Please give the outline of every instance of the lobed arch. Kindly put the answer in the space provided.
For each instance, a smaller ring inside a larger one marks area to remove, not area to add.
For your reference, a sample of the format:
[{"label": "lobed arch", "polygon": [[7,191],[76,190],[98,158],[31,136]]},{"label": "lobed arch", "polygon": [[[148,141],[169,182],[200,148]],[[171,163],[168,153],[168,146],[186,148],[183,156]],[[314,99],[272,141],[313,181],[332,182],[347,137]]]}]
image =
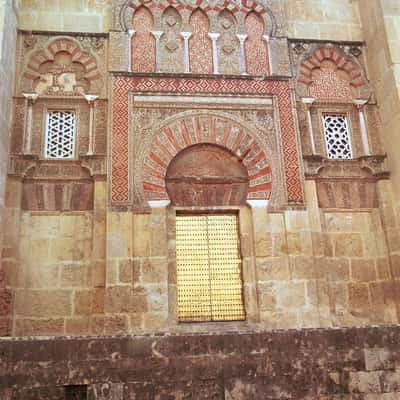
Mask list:
[{"label": "lobed arch", "polygon": [[[300,62],[297,78],[297,90],[300,97],[315,97],[317,100],[330,101],[352,102],[355,98],[369,98],[371,93],[369,84],[362,66],[354,59],[336,47],[331,46],[314,48]],[[330,76],[324,76],[324,71],[330,71]],[[321,86],[315,90],[314,85]]]},{"label": "lobed arch", "polygon": [[[57,68],[58,64],[58,58],[64,58],[58,56],[69,56],[70,72],[75,73],[79,76],[79,80],[84,82],[90,87],[94,82],[100,90],[102,77],[99,70],[98,61],[95,56],[82,48],[79,42],[71,38],[59,37],[49,41],[47,45],[42,48],[33,50],[29,56],[22,75],[27,87],[31,86],[34,92],[35,87],[35,83],[39,80],[43,79],[43,69],[51,69],[53,74],[60,75],[63,73],[63,68]],[[60,69],[60,73],[56,70]],[[43,68],[46,66],[50,68]]]},{"label": "lobed arch", "polygon": [[265,39],[265,23],[258,13],[253,10],[246,15],[244,22],[245,31],[248,36],[245,45],[245,53],[247,70],[247,74],[252,75],[269,75],[269,56],[267,46]]},{"label": "lobed arch", "polygon": [[[195,2],[186,0],[162,0],[157,2],[149,0],[127,0],[116,10],[120,13],[115,17],[119,19],[119,25],[123,31],[127,31],[132,28],[132,24],[133,16],[137,9],[144,5],[153,12],[157,10],[162,12],[167,8],[172,6],[180,13],[187,11],[189,15],[198,8],[209,16],[210,12],[219,13],[225,9],[231,12],[237,19],[239,15],[246,15],[251,11],[255,12],[264,20],[265,26],[271,27],[266,34],[271,37],[275,37],[278,27],[276,18],[271,9],[261,4],[255,0],[241,0],[240,4],[227,0],[212,2],[208,0],[196,0]],[[185,25],[189,25],[189,21],[184,21]]]},{"label": "lobed arch", "polygon": [[272,173],[271,164],[265,151],[256,138],[246,127],[225,117],[207,114],[197,114],[184,116],[169,122],[158,129],[156,134],[151,141],[144,153],[142,164],[142,185],[145,201],[169,200],[166,183],[167,171],[171,163],[178,154],[188,148],[198,145],[214,145],[226,150],[239,159],[246,170],[248,177],[248,185],[247,200],[270,200],[272,191]]},{"label": "lobed arch", "polygon": [[207,36],[210,28],[210,20],[206,13],[201,8],[197,8],[190,14],[189,23],[192,33],[192,35],[189,40],[189,48],[190,72],[195,73],[207,73],[211,74],[213,71],[213,56],[211,39]]},{"label": "lobed arch", "polygon": [[154,26],[154,18],[150,10],[145,6],[143,5],[138,8],[133,16],[132,22],[135,33],[130,44],[132,49],[131,53],[132,57],[130,61],[132,66],[132,71],[137,72],[155,72],[156,67],[155,46],[155,39],[151,32]]}]

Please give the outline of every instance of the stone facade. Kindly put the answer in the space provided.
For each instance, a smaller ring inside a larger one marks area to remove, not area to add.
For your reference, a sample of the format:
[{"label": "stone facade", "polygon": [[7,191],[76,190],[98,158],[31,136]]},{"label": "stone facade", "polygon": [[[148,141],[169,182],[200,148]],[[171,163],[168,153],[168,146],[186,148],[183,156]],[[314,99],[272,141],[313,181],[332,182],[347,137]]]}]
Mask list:
[{"label": "stone facade", "polygon": [[[231,373],[239,367],[236,361],[219,369],[212,378],[186,376],[171,395],[171,385],[158,386],[146,379],[102,378],[63,379],[45,388],[22,387],[12,376],[4,398],[64,398],[64,385],[90,384],[89,393],[94,399],[197,398],[191,394],[196,386],[204,398],[246,399],[257,398],[395,399],[397,358],[389,344],[396,340],[397,329],[384,326],[400,323],[400,217],[397,121],[399,104],[395,79],[397,6],[378,0],[366,8],[363,0],[240,1],[93,0],[82,3],[21,1],[18,35],[16,18],[5,19],[1,68],[5,76],[15,75],[15,86],[2,85],[0,176],[1,245],[0,292],[0,336],[174,335],[183,343],[200,338],[196,346],[214,347],[213,342],[236,343],[226,332],[238,332],[236,347],[253,340],[333,342],[340,331],[346,356],[354,361],[346,374],[338,368],[315,372],[315,357],[309,382],[321,379],[322,384],[285,394],[280,382],[267,382],[267,368],[260,360],[250,359],[248,368],[264,378],[243,380],[247,370]],[[180,323],[178,317],[176,215],[190,213],[234,213],[238,216],[245,320],[219,323]],[[49,130],[61,133],[54,146],[68,156],[48,157]],[[103,345],[147,348],[151,336]],[[250,335],[247,331],[324,328],[318,331]],[[378,331],[336,328],[381,325],[382,341]],[[153,349],[168,366],[179,361]],[[50,113],[61,114],[57,125],[49,127]],[[198,354],[208,366],[213,357],[202,351]],[[330,353],[324,360],[323,367],[338,360]],[[10,14],[11,4],[6,1],[0,8]],[[62,138],[65,125],[74,138]],[[307,379],[300,372],[290,370],[300,381]],[[301,365],[307,354],[294,354]],[[5,341],[5,353],[9,352],[13,342]],[[82,360],[91,358],[83,349]],[[165,370],[154,363],[159,375]]]},{"label": "stone facade", "polygon": [[[3,228],[7,225],[6,206],[6,192],[7,170],[8,155],[10,143],[12,118],[12,106],[11,99],[13,92],[13,84],[15,65],[17,16],[19,4],[10,0],[5,0],[0,3],[0,76],[2,83],[0,90],[0,227],[0,249],[2,249],[5,232]],[[7,284],[6,270],[5,272],[0,263],[0,335],[7,335],[11,333],[11,293]]]}]

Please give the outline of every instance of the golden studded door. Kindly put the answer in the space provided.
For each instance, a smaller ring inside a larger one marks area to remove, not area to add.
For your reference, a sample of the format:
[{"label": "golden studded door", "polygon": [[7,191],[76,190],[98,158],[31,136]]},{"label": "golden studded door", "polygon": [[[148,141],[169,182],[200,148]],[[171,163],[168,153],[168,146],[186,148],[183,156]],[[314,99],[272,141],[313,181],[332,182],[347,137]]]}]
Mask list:
[{"label": "golden studded door", "polygon": [[245,320],[245,314],[243,300],[243,289],[241,269],[241,263],[238,230],[238,216],[231,214],[216,214],[194,215],[177,215],[176,220],[177,283],[178,313],[178,318],[180,322],[201,321],[224,321]]}]

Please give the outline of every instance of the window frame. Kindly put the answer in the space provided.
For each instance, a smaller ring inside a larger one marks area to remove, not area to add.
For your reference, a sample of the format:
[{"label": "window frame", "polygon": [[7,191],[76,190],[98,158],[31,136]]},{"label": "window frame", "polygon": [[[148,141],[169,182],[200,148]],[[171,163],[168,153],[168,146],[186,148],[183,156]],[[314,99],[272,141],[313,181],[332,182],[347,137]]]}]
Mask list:
[{"label": "window frame", "polygon": [[[355,110],[353,104],[333,103],[327,103],[317,102],[313,105],[312,118],[314,137],[317,153],[332,161],[348,161],[357,158],[361,150],[361,139],[358,137],[359,135],[358,115],[354,114]],[[344,159],[329,158],[326,144],[323,115],[344,115],[346,118],[347,124],[349,131],[349,137],[351,145],[352,158]]]},{"label": "window frame", "polygon": [[[44,130],[42,146],[41,156],[43,160],[50,161],[73,161],[77,159],[79,143],[78,130],[79,132],[79,111],[77,108],[67,107],[46,107],[44,110],[44,118],[43,116],[44,124]],[[68,112],[74,114],[74,130],[73,149],[71,157],[51,157],[47,156],[48,133],[48,129],[49,117],[50,113],[55,113],[57,112],[62,113],[62,112],[66,113]]]},{"label": "window frame", "polygon": [[[322,126],[322,131],[325,145],[325,149],[326,155],[329,160],[349,160],[354,159],[354,149],[352,137],[352,131],[350,127],[350,119],[348,113],[344,112],[338,112],[333,111],[331,112],[322,112],[321,114],[322,122],[321,120]],[[329,151],[328,140],[327,133],[325,127],[325,117],[339,117],[343,118],[347,129],[347,134],[349,145],[350,157],[331,157]]]}]

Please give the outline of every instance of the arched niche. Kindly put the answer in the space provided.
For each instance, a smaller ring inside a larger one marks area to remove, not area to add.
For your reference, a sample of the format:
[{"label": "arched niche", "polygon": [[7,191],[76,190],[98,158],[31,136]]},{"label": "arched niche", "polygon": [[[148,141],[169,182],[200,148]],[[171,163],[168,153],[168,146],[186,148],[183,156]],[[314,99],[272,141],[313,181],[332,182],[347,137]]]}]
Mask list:
[{"label": "arched niche", "polygon": [[210,27],[209,19],[206,13],[200,9],[196,9],[190,16],[190,27],[192,31],[192,35],[189,42],[190,73],[207,73],[211,74],[213,70],[212,47],[211,41],[208,35]]},{"label": "arched niche", "polygon": [[297,91],[300,97],[312,97],[321,101],[329,101],[345,103],[353,103],[354,99],[360,98],[367,99],[371,96],[371,90],[364,71],[357,61],[348,55],[343,53],[341,49],[334,47],[318,47],[312,49],[300,62],[297,80]]},{"label": "arched niche", "polygon": [[176,155],[167,168],[166,179],[166,189],[172,205],[177,206],[193,207],[198,206],[237,206],[245,204],[247,199],[249,184],[249,177],[246,168],[238,157],[228,150],[219,146],[212,144],[199,144],[189,147],[181,151]]},{"label": "arched niche", "polygon": [[210,145],[209,149],[214,147],[221,148],[232,157],[236,157],[246,169],[248,180],[247,200],[270,200],[272,191],[272,171],[269,158],[256,137],[242,125],[223,117],[208,115],[189,115],[170,122],[160,129],[149,144],[143,155],[142,173],[141,178],[144,200],[148,201],[166,201],[170,199],[167,192],[166,179],[169,166],[178,154],[186,149],[199,145]]},{"label": "arched niche", "polygon": [[253,11],[252,11],[246,16],[245,23],[245,27],[248,37],[245,43],[245,49],[247,69],[247,73],[250,75],[269,75],[269,66],[267,46],[264,38],[265,30],[264,22],[260,15]]},{"label": "arched niche", "polygon": [[135,33],[132,39],[131,47],[132,45],[132,71],[137,72],[155,72],[156,57],[155,52],[156,52],[154,36],[151,34],[154,24],[152,13],[148,8],[141,6],[136,11],[133,17],[133,26]]}]

